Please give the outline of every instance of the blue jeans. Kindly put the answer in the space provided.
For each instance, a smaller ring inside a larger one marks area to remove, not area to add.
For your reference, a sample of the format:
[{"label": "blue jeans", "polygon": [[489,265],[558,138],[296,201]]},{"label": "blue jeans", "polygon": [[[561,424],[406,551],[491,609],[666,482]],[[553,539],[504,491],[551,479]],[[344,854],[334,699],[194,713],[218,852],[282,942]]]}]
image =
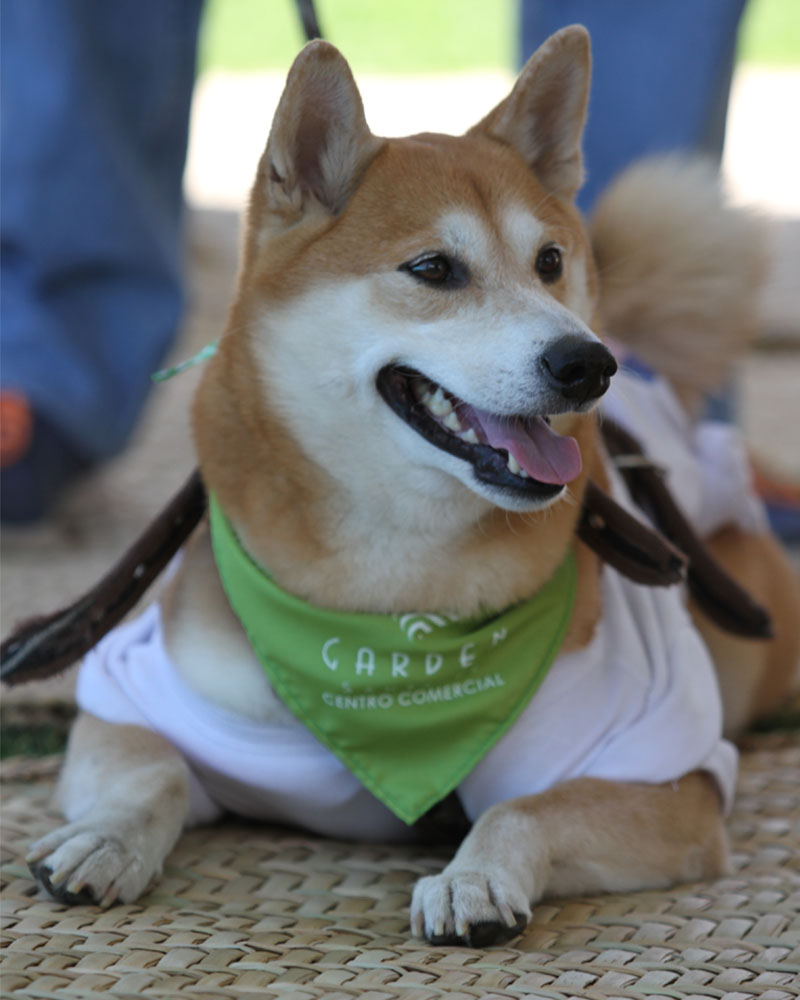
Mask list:
[{"label": "blue jeans", "polygon": [[706,154],[718,160],[722,151],[729,90],[735,55],[737,31],[746,0],[520,0],[520,48],[523,61],[553,32],[570,23],[583,23],[591,33],[594,69],[588,120],[584,141],[587,181],[577,200],[584,210],[589,210],[600,192],[628,164],[644,155],[674,151]]},{"label": "blue jeans", "polygon": [[49,421],[82,458],[94,460],[112,455],[124,445],[144,401],[150,378],[173,340],[182,311],[182,187],[201,0],[3,0],[0,63],[2,75],[2,385],[24,391],[36,412]]}]

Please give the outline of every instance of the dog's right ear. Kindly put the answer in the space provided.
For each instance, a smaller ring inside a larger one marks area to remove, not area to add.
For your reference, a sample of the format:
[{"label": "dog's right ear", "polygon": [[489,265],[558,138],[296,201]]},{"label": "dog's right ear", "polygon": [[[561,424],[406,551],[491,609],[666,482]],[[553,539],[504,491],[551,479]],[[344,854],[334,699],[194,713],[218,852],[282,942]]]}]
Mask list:
[{"label": "dog's right ear", "polygon": [[583,180],[581,141],[587,108],[591,67],[590,41],[587,30],[579,25],[572,25],[562,29],[546,40],[527,62],[508,97],[467,133],[486,135],[516,149],[523,157],[547,190],[567,198],[573,198]]},{"label": "dog's right ear", "polygon": [[382,146],[382,141],[372,134],[366,123],[362,101],[350,68],[341,53],[327,42],[318,40],[307,44],[292,64],[274,119],[266,149],[262,158],[253,197],[254,207],[264,203],[268,212],[288,225],[295,222],[310,209],[320,207],[333,216],[340,212],[355,189],[366,167]]}]

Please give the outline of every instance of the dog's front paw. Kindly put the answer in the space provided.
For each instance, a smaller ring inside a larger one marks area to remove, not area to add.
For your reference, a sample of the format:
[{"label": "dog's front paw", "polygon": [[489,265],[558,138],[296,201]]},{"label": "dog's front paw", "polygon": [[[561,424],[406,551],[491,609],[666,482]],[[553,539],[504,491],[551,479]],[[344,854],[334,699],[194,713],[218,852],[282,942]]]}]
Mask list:
[{"label": "dog's front paw", "polygon": [[128,903],[135,901],[146,889],[160,870],[160,863],[146,856],[146,852],[130,843],[130,831],[113,827],[105,828],[82,823],[74,823],[59,828],[36,842],[25,859],[39,885],[60,902],[71,904],[94,904],[107,907],[118,901]]},{"label": "dog's front paw", "polygon": [[490,868],[484,871],[446,871],[441,875],[422,878],[414,888],[411,907],[411,924],[413,933],[419,937],[424,937],[433,944],[460,945],[479,947],[502,943],[520,934],[527,924],[531,914],[529,901],[514,880],[501,869]]}]

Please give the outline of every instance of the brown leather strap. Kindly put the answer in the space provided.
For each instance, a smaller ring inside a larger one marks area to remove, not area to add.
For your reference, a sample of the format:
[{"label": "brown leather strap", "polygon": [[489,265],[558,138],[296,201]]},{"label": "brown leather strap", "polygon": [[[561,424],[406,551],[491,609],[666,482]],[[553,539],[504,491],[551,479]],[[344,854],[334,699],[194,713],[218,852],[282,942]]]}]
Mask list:
[{"label": "brown leather strap", "polygon": [[755,639],[767,639],[773,637],[770,615],[734,580],[714,557],[688,521],[666,484],[663,470],[646,460],[639,441],[613,421],[604,420],[602,424],[603,439],[634,500],[672,543],[688,557],[687,582],[691,595],[706,615],[721,628],[739,636]]},{"label": "brown leather strap", "polygon": [[0,679],[12,685],[34,679],[51,676],[82,657],[133,608],[197,525],[206,508],[206,494],[199,472],[195,470],[181,489],[122,557],[95,587],[65,609],[50,615],[34,618],[20,625],[0,647]]},{"label": "brown leather strap", "polygon": [[577,531],[578,537],[611,566],[635,582],[650,586],[671,586],[686,579],[688,558],[662,535],[629,513],[606,493],[590,481],[585,492],[583,508]]},{"label": "brown leather strap", "polygon": [[[23,622],[0,646],[0,679],[11,685],[54,675],[82,657],[140,600],[150,585],[188,537],[203,515],[206,507],[206,496],[199,472],[195,471],[183,487],[130,548],[94,588],[63,610]],[[657,532],[632,516],[591,482],[587,490],[578,535],[604,559],[632,580],[649,585],[671,585],[685,578],[686,558]]]},{"label": "brown leather strap", "polygon": [[[621,463],[620,469],[636,502],[652,515],[666,537],[631,515],[592,482],[588,484],[577,535],[620,573],[645,585],[669,586],[687,578],[691,594],[712,620],[730,632],[751,638],[768,638],[772,635],[769,616],[716,562],[688,523],[666,487],[661,474],[645,460],[637,440],[606,420],[603,426],[604,438],[612,456],[635,456],[637,461]],[[83,656],[132,609],[194,529],[206,510],[206,493],[197,469],[178,493],[102,580],[90,591],[62,611],[23,622],[0,647],[0,678],[11,685],[55,674]]]}]

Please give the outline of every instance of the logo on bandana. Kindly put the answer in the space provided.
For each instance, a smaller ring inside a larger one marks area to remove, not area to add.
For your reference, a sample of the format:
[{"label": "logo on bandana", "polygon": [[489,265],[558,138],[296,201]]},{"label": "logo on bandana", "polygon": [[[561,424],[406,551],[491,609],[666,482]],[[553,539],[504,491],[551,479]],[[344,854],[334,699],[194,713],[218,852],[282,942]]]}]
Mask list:
[{"label": "logo on bandana", "polygon": [[393,616],[409,640],[433,633],[435,629],[445,627],[450,623],[459,621],[458,616],[453,615],[419,614],[406,614]]}]

